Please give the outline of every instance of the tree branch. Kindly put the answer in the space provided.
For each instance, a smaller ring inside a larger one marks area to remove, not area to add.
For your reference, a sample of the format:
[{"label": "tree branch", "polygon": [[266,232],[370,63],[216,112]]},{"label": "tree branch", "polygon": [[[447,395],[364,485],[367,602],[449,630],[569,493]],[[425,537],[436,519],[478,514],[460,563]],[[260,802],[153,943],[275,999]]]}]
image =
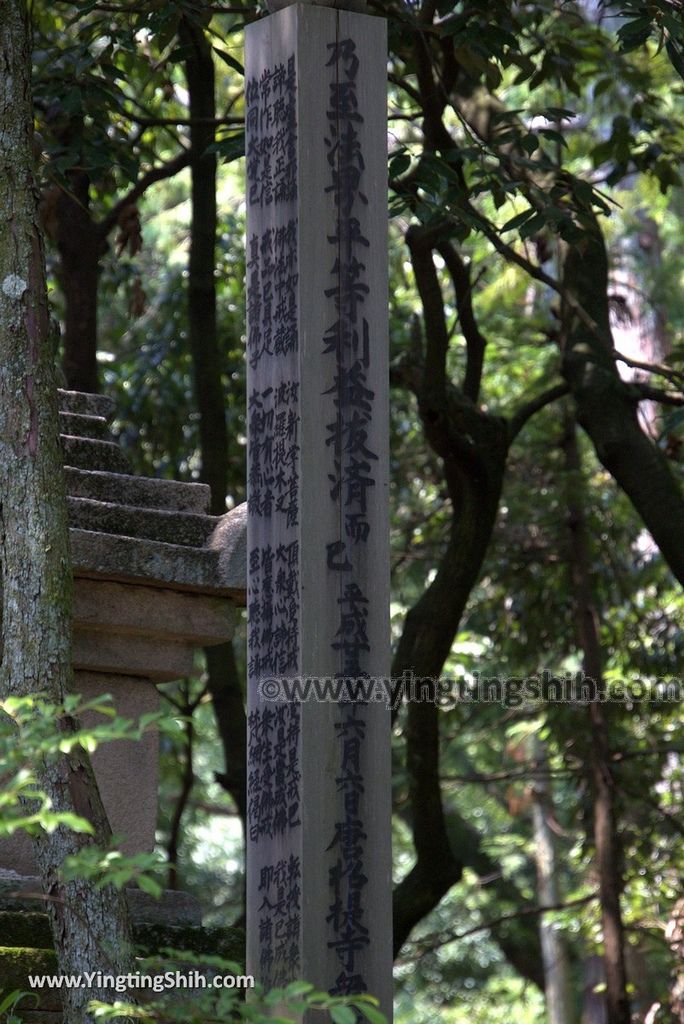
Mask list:
[{"label": "tree branch", "polygon": [[509,422],[509,439],[511,443],[521,431],[532,416],[552,402],[568,394],[570,389],[568,383],[561,383],[550,388],[525,404],[513,415]]},{"label": "tree branch", "polygon": [[105,238],[117,223],[121,213],[126,207],[134,203],[149,187],[157,182],[171,177],[190,164],[192,157],[192,149],[184,150],[172,160],[153,168],[140,178],[123,198],[117,202],[114,206],[97,225],[97,230],[101,237]]},{"label": "tree branch", "polygon": [[414,226],[407,231],[406,240],[411,256],[415,278],[423,308],[425,329],[425,346],[424,377],[421,390],[425,396],[429,395],[432,401],[443,403],[446,397],[446,357],[449,341],[443,298],[432,254],[433,242],[433,233]]},{"label": "tree branch", "polygon": [[650,400],[663,404],[677,406],[684,406],[684,393],[678,392],[668,392],[636,381],[631,387],[636,388],[639,392],[640,396],[639,401]]},{"label": "tree branch", "polygon": [[127,112],[122,116],[138,125],[145,127],[152,127],[169,125],[172,126],[187,126],[191,127],[196,124],[204,124],[216,126],[225,124],[238,126],[244,124],[244,118],[237,115],[211,118],[207,117],[189,118],[177,117],[179,118],[169,118],[141,117],[130,112]]},{"label": "tree branch", "polygon": [[461,932],[455,933],[435,933],[423,937],[419,940],[409,941],[407,945],[415,947],[415,952],[407,959],[411,960],[424,955],[432,950],[454,942],[459,941],[484,931],[493,931],[507,922],[531,916],[537,916],[550,912],[556,912],[576,906],[584,905],[598,898],[598,893],[594,892],[584,897],[580,897],[573,900],[542,906],[526,907],[519,910],[488,921]]},{"label": "tree branch", "polygon": [[449,241],[442,241],[436,248],[444,260],[450,275],[454,289],[460,326],[465,339],[467,348],[467,359],[463,387],[463,393],[474,402],[478,401],[487,339],[481,333],[475,317],[472,301],[472,285],[469,268]]},{"label": "tree branch", "polygon": [[636,360],[621,353],[617,350],[613,348],[613,354],[615,359],[624,363],[632,368],[640,369],[646,372],[660,375],[671,381],[674,384],[680,387],[684,386],[684,374],[666,365],[657,363],[648,363]]}]

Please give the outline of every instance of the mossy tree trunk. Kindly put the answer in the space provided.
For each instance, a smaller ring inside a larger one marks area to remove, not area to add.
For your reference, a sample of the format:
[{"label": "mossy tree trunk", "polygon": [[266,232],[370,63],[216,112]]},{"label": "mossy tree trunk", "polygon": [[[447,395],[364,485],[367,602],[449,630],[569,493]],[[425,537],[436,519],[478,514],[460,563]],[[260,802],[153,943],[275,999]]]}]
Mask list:
[{"label": "mossy tree trunk", "polygon": [[[60,451],[54,367],[47,335],[47,305],[43,247],[37,223],[37,195],[33,175],[32,110],[30,86],[31,40],[25,0],[3,0],[0,21],[0,307],[0,554],[2,593],[2,660],[0,664],[0,693],[24,696],[40,691],[59,702],[71,686],[71,572],[66,501]],[[45,889],[60,970],[64,975],[96,970],[116,974],[128,971],[129,925],[123,896],[111,887],[98,891],[83,881],[64,883],[59,874],[63,860],[94,840],[61,828],[38,836],[34,846]],[[46,762],[37,770],[39,787],[51,798],[55,810],[80,814],[93,822],[95,842],[107,841],[110,831],[87,756],[81,749],[53,763]],[[107,998],[107,992],[84,988],[65,990],[65,1018],[71,1024],[91,1021],[86,1005],[92,998]],[[61,726],[65,733],[75,728],[72,720],[64,719]]]}]

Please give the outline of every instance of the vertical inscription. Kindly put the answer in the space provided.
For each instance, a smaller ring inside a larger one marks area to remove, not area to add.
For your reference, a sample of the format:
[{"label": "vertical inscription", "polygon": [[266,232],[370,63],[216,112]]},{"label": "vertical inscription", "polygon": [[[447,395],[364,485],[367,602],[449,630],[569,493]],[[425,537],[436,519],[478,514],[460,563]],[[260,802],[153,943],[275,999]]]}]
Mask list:
[{"label": "vertical inscription", "polygon": [[389,843],[389,720],[380,707],[353,701],[290,703],[285,695],[305,691],[309,677],[367,677],[386,674],[388,657],[387,386],[385,26],[382,19],[312,4],[293,4],[247,27],[247,198],[248,606],[249,742],[248,747],[247,924],[248,968],[268,990],[300,977],[333,994],[374,993],[391,1013],[391,865]]},{"label": "vertical inscription", "polygon": [[[331,363],[329,386],[323,392],[330,402],[331,416],[326,425],[326,445],[330,452],[329,497],[340,511],[340,533],[326,543],[326,569],[338,580],[338,627],[330,642],[342,677],[368,676],[370,649],[367,627],[369,601],[356,576],[372,534],[367,495],[376,484],[373,469],[378,457],[368,444],[375,396],[368,383],[372,346],[371,330],[363,308],[370,291],[365,268],[371,246],[364,229],[364,213],[369,201],[363,192],[364,158],[359,130],[364,120],[358,101],[357,80],[361,67],[354,39],[347,38],[328,44],[329,96],[325,142],[329,175],[326,192],[333,196],[337,227],[328,238],[331,256],[330,283],[324,293],[333,314],[323,337],[323,353]],[[329,929],[328,947],[336,953],[339,969],[332,991],[337,994],[357,993],[368,989],[363,969],[363,953],[372,941],[364,901],[364,891],[368,883],[365,866],[367,832],[364,817],[365,781],[362,770],[362,756],[367,730],[363,703],[340,704],[340,720],[336,723],[338,816],[328,849],[333,858],[329,873],[330,901],[327,922]]]},{"label": "vertical inscription", "polygon": [[255,697],[260,678],[299,672],[300,582],[299,569],[300,403],[297,358],[298,347],[297,170],[296,75],[294,54],[250,77],[246,87],[248,240],[247,244],[248,474],[249,549],[248,554],[248,675],[251,695],[248,719],[248,844],[260,850],[257,910],[260,979],[267,989],[287,983],[300,973],[301,859],[293,854],[285,855],[288,837],[301,829],[300,783],[301,715],[299,705],[271,705]]}]

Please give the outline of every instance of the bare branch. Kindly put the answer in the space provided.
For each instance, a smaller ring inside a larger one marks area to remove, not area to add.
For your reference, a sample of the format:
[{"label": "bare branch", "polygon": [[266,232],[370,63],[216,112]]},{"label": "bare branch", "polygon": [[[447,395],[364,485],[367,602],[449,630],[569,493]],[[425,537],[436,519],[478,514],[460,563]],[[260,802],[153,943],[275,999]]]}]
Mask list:
[{"label": "bare branch", "polygon": [[180,117],[176,118],[169,118],[141,117],[130,112],[126,112],[123,116],[136,124],[144,127],[173,126],[191,126],[195,124],[221,125],[226,124],[238,126],[244,124],[244,118],[237,116],[229,116],[213,118],[197,118],[193,119]]},{"label": "bare branch", "polygon": [[684,387],[684,374],[664,364],[643,362],[629,357],[614,349],[613,352],[615,359],[633,368],[642,370],[649,373],[657,374],[666,378],[679,387]]},{"label": "bare branch", "polygon": [[667,391],[649,386],[640,382],[632,386],[639,388],[640,400],[651,400],[663,404],[677,406],[684,406],[684,393]]},{"label": "bare branch", "polygon": [[467,344],[467,358],[463,389],[464,394],[474,402],[478,401],[487,339],[481,333],[475,316],[472,301],[473,287],[470,276],[470,270],[450,242],[445,241],[437,245],[438,251],[444,260],[453,283],[460,326]]},{"label": "bare branch", "polygon": [[569,393],[569,386],[565,383],[561,383],[543,392],[522,406],[512,417],[509,422],[509,435],[510,443],[514,440],[532,416],[549,404]]},{"label": "bare branch", "polygon": [[191,162],[192,154],[192,149],[182,151],[176,158],[152,169],[141,177],[123,198],[118,202],[114,206],[98,224],[97,229],[102,238],[106,238],[109,233],[117,223],[121,213],[126,207],[134,203],[154,183],[172,177]]},{"label": "bare branch", "polygon": [[494,931],[500,926],[510,921],[531,916],[538,916],[546,913],[560,911],[573,907],[587,904],[598,898],[598,893],[594,892],[586,896],[563,902],[541,906],[526,907],[483,923],[461,932],[455,933],[434,933],[423,937],[419,940],[410,941],[406,944],[415,948],[415,952],[405,959],[412,960],[432,950],[486,931]]}]

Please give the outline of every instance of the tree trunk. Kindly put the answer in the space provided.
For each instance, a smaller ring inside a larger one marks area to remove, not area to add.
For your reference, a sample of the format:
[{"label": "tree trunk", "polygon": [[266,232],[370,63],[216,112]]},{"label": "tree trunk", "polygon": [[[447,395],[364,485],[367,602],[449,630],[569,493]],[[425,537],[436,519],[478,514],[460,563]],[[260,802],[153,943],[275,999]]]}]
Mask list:
[{"label": "tree trunk", "polygon": [[[66,501],[60,449],[53,354],[49,346],[44,256],[39,228],[33,171],[30,31],[24,0],[12,0],[4,5],[0,37],[0,167],[0,553],[2,580],[2,636],[1,693],[24,696],[43,690],[55,702],[62,700],[71,683],[71,597],[72,581]],[[48,903],[60,971],[65,974],[99,969],[106,973],[128,973],[130,932],[123,895],[110,887],[100,890],[81,880],[64,884],[58,873],[63,860],[93,840],[61,827],[50,834],[42,831],[34,843]],[[77,813],[92,820],[96,841],[106,841],[110,833],[86,752],[78,751],[38,767],[37,780],[57,811]],[[65,1019],[74,1024],[93,1020],[85,1009],[91,998],[107,1000],[107,992],[95,989],[64,989]],[[73,722],[64,718],[62,728],[66,734],[74,728]]]},{"label": "tree trunk", "polygon": [[582,251],[570,250],[565,260],[563,282],[565,288],[593,318],[596,326],[593,331],[571,310],[564,308],[563,321],[567,326],[563,343],[563,372],[575,398],[578,421],[592,440],[600,461],[628,496],[650,532],[674,575],[684,586],[684,498],[671,472],[664,454],[643,431],[638,421],[637,404],[628,384],[620,379],[615,363],[608,307],[608,264],[604,241],[599,226],[595,224]]},{"label": "tree trunk", "polygon": [[[477,405],[479,378],[485,341],[476,330],[469,330],[468,367],[465,377],[470,394],[455,389],[447,382],[446,363],[449,344],[443,298],[431,251],[441,235],[411,227],[407,239],[423,307],[425,330],[425,360],[395,372],[395,379],[407,385],[416,396],[427,442],[442,460],[452,508],[451,536],[435,577],[407,615],[392,666],[393,677],[400,678],[405,671],[436,682],[452,647],[469,595],[480,574],[495,523],[511,436],[510,424],[504,419],[482,411]],[[461,878],[465,866],[483,875],[496,874],[498,867],[482,852],[478,835],[451,809],[446,815],[441,794],[439,711],[435,703],[410,702],[407,709],[406,753],[411,823],[417,862],[393,893],[394,945],[396,955],[414,927]],[[493,929],[493,937],[511,964],[521,975],[543,988],[536,926],[520,924],[517,929]],[[461,323],[474,316],[470,304],[459,301]],[[515,887],[507,886],[508,894],[515,898]]]},{"label": "tree trunk", "polygon": [[[604,951],[603,958],[606,986],[607,1024],[630,1024],[631,1015],[627,987],[624,936],[620,899],[623,886],[616,821],[614,781],[612,777],[609,735],[605,714],[599,699],[591,702],[588,707],[590,741],[589,746],[590,769],[593,792],[593,824],[602,921]],[[570,573],[575,605],[575,615],[578,643],[582,652],[584,674],[595,681],[600,693],[603,688],[602,656],[597,617],[591,586],[589,540],[581,493],[581,463],[574,418],[568,413],[563,441],[568,479],[568,523],[570,530]]]},{"label": "tree trunk", "polygon": [[[184,22],[179,36],[190,53],[185,63],[189,95],[193,159],[191,163],[192,187],[192,206],[188,290],[188,318],[196,403],[200,419],[201,478],[211,487],[211,513],[219,516],[225,512],[229,462],[224,390],[221,375],[221,354],[218,335],[215,280],[217,215],[216,192],[216,156],[206,151],[214,141],[215,133],[211,120],[216,117],[215,96],[215,75],[211,47],[202,30],[195,24]],[[205,650],[210,693],[224,752],[226,771],[217,778],[235,802],[245,829],[246,817],[246,723],[243,698],[232,643]]]},{"label": "tree trunk", "polygon": [[[549,1024],[572,1024],[576,1017],[572,995],[570,968],[567,946],[563,937],[546,915],[540,914],[539,929],[544,972],[546,1005]],[[549,823],[553,813],[553,802],[549,782],[543,773],[534,778],[532,789],[532,805],[534,846],[537,876],[538,902],[540,906],[556,906],[561,902],[554,834]],[[544,744],[538,743],[534,760],[543,770],[548,764]]]},{"label": "tree trunk", "polygon": [[228,443],[216,316],[215,259],[217,219],[216,192],[216,155],[206,151],[214,141],[214,128],[210,120],[216,117],[215,100],[215,78],[211,47],[202,30],[196,25],[184,21],[180,33],[181,42],[192,51],[185,63],[191,124],[192,217],[189,262],[188,293],[189,334],[193,362],[195,391],[200,420],[200,437],[202,457],[202,479],[210,485],[212,494],[212,515],[226,512],[225,496],[228,467]]},{"label": "tree trunk", "polygon": [[60,189],[55,207],[56,219],[56,243],[60,258],[58,274],[65,304],[63,367],[68,389],[95,393],[99,391],[99,375],[97,361],[97,312],[100,260],[107,246],[90,214],[89,183],[87,175],[82,172],[72,172],[69,177],[70,192]]}]

